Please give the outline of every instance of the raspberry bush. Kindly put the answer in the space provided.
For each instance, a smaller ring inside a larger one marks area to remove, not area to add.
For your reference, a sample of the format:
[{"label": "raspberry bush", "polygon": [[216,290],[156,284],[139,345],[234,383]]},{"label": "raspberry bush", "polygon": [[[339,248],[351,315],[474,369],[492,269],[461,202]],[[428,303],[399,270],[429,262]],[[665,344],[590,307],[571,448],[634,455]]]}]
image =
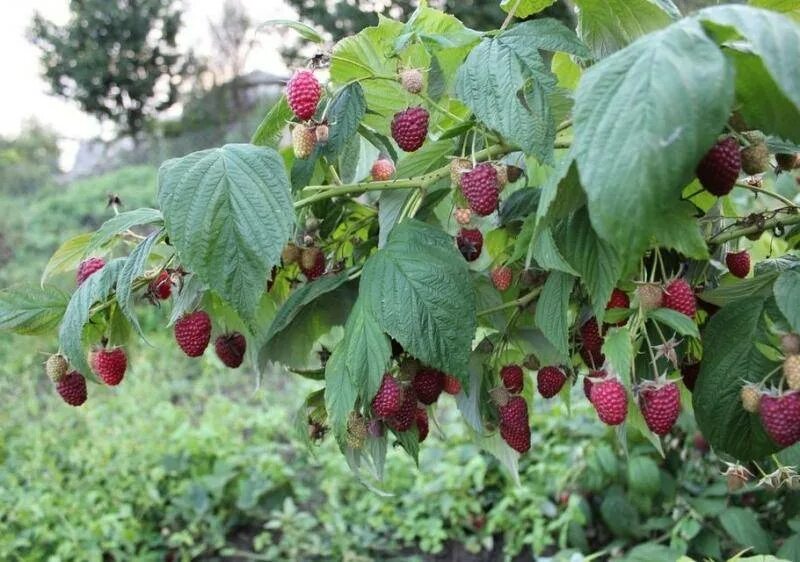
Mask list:
[{"label": "raspberry bush", "polygon": [[[137,318],[137,306],[157,306],[184,353],[199,358],[212,342],[221,363],[233,369],[247,363],[261,373],[272,363],[319,382],[320,389],[296,403],[313,436],[332,434],[353,470],[381,477],[388,444],[397,442],[416,459],[421,439],[436,428],[436,404],[454,399],[477,443],[516,471],[516,455],[532,448],[528,412],[547,397],[585,400],[576,383],[623,442],[638,433],[659,449],[679,415],[694,415],[711,448],[741,462],[762,459],[800,440],[796,362],[800,315],[800,210],[796,204],[800,128],[800,27],[784,14],[746,6],[719,6],[682,17],[670,2],[641,2],[647,9],[580,0],[578,33],[551,19],[521,21],[549,3],[524,0],[500,3],[509,16],[500,30],[476,31],[423,3],[407,23],[383,19],[295,71],[284,96],[267,114],[249,144],[230,144],[164,162],[158,175],[157,207],[118,212],[95,232],[65,241],[45,267],[40,287],[11,288],[0,293],[0,328],[24,334],[58,333],[46,369],[63,399],[74,407],[93,399],[90,382],[108,382],[125,392],[124,368],[137,357],[124,349],[132,337],[145,337]],[[308,41],[325,42],[312,29],[295,25]]]}]

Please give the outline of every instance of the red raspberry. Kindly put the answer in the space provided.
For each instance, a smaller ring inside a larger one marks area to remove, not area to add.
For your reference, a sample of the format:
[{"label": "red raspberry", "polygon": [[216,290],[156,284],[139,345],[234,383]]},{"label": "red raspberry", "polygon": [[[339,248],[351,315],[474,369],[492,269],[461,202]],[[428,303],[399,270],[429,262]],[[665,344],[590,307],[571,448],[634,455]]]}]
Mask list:
[{"label": "red raspberry", "polygon": [[404,392],[397,380],[388,373],[383,376],[382,382],[377,392],[372,401],[372,409],[376,416],[383,418],[391,417],[399,411],[403,401]]},{"label": "red raspberry", "polygon": [[680,392],[677,384],[672,381],[661,385],[654,383],[644,385],[639,396],[641,412],[649,429],[657,435],[662,436],[668,434],[675,423],[680,413]]},{"label": "red raspberry", "polygon": [[82,285],[85,280],[104,267],[106,263],[103,258],[95,257],[91,257],[80,262],[77,271],[76,280],[78,286]]},{"label": "red raspberry", "polygon": [[72,406],[80,406],[87,400],[87,394],[86,381],[82,375],[75,371],[67,373],[57,384],[56,387],[58,393],[66,403]]},{"label": "red raspberry", "polygon": [[503,266],[493,269],[490,275],[494,286],[497,290],[503,292],[510,288],[513,278],[513,274],[511,268],[506,266]]},{"label": "red raspberry", "polygon": [[520,453],[524,453],[530,449],[530,440],[531,434],[528,419],[528,415],[527,404],[523,398],[519,396],[512,396],[505,405],[499,408],[500,418],[500,430],[501,436],[511,448]]},{"label": "red raspberry", "polygon": [[555,366],[547,366],[539,369],[537,376],[537,387],[541,396],[547,399],[554,397],[560,392],[566,381],[566,376],[560,368]]},{"label": "red raspberry", "polygon": [[166,300],[171,296],[172,284],[171,277],[167,271],[161,271],[156,279],[152,280],[149,286],[150,293],[159,300]]},{"label": "red raspberry", "polygon": [[472,211],[481,216],[486,216],[492,214],[498,207],[499,189],[496,170],[491,164],[483,163],[461,175],[461,189],[469,204]]},{"label": "red raspberry", "polygon": [[429,405],[436,402],[443,389],[444,383],[444,374],[438,370],[426,368],[418,371],[412,380],[411,385],[419,401],[424,404]]},{"label": "red raspberry", "polygon": [[379,157],[373,164],[371,171],[372,179],[375,181],[387,181],[391,179],[395,173],[395,165],[391,160],[385,157]]},{"label": "red raspberry", "polygon": [[626,391],[624,387],[618,379],[612,378],[594,383],[591,388],[590,395],[590,400],[596,410],[601,421],[606,424],[612,426],[622,424],[627,416],[628,404],[628,400]]},{"label": "red raspberry", "polygon": [[455,377],[446,373],[444,376],[443,391],[451,395],[455,395],[461,392],[462,387],[460,381]]},{"label": "red raspberry", "polygon": [[686,280],[682,279],[675,279],[665,286],[663,301],[664,307],[680,312],[690,318],[694,317],[696,313],[696,299],[693,290]]},{"label": "red raspberry", "polygon": [[590,317],[580,328],[581,345],[579,350],[580,354],[587,366],[591,368],[601,367],[605,361],[605,357],[602,353],[603,338],[600,334],[599,327],[596,318]]},{"label": "red raspberry", "polygon": [[681,371],[684,384],[689,390],[693,392],[700,370],[700,365],[699,361],[694,363],[686,363],[681,366]]},{"label": "red raspberry", "polygon": [[287,82],[286,89],[286,95],[289,106],[294,114],[301,120],[308,120],[315,114],[317,106],[322,94],[322,87],[312,72],[308,70],[302,69],[295,72],[291,79]]},{"label": "red raspberry", "polygon": [[217,355],[226,366],[232,368],[237,368],[242,364],[246,349],[246,339],[240,332],[233,332],[218,336],[215,341],[215,350]]},{"label": "red raspberry", "polygon": [[696,175],[703,187],[712,194],[718,196],[723,196],[729,193],[733,188],[741,170],[741,156],[738,143],[733,137],[727,137],[716,144],[710,149],[699,163],[696,169]]},{"label": "red raspberry", "polygon": [[800,440],[800,392],[790,392],[779,396],[764,394],[761,398],[759,413],[764,428],[772,440],[777,444],[784,447],[789,447]]},{"label": "red raspberry", "polygon": [[185,315],[175,323],[174,330],[175,338],[179,346],[188,357],[198,357],[202,355],[209,343],[211,334],[211,320],[208,314],[204,311],[197,311]]},{"label": "red raspberry", "polygon": [[522,369],[519,365],[514,364],[505,366],[501,370],[500,375],[504,386],[510,393],[518,393],[522,391],[524,384],[524,374]]},{"label": "red raspberry", "polygon": [[728,252],[726,255],[725,260],[729,270],[732,275],[739,278],[745,278],[749,274],[751,266],[749,253],[746,250],[742,250],[737,252]]},{"label": "red raspberry", "polygon": [[[626,309],[630,307],[630,298],[626,293],[616,288],[614,288],[606,307],[606,310],[613,309]],[[613,325],[620,326],[625,324],[626,320],[620,320]]]},{"label": "red raspberry", "polygon": [[309,281],[312,281],[320,277],[325,273],[326,267],[326,262],[324,253],[317,248],[308,248],[303,250],[300,265],[301,270]]},{"label": "red raspberry", "polygon": [[429,425],[427,411],[423,408],[417,408],[415,415],[415,420],[418,432],[418,440],[421,444],[427,437],[429,433]]},{"label": "red raspberry", "polygon": [[428,111],[421,107],[412,107],[396,113],[391,124],[391,133],[393,138],[401,149],[407,152],[412,152],[418,150],[423,144],[427,136],[428,128],[429,115]]},{"label": "red raspberry", "polygon": [[591,390],[594,383],[598,379],[603,379],[607,376],[607,372],[604,370],[589,371],[591,372],[583,378],[583,387],[584,393],[587,399],[591,402]]},{"label": "red raspberry", "polygon": [[461,228],[456,238],[456,242],[459,250],[466,260],[470,262],[475,261],[481,254],[483,243],[483,236],[480,230],[476,229],[471,229]]},{"label": "red raspberry", "polygon": [[93,351],[90,355],[89,361],[93,372],[97,374],[106,384],[114,386],[120,383],[124,376],[127,366],[127,358],[123,349],[119,347],[109,349],[100,349]]},{"label": "red raspberry", "polygon": [[387,424],[393,429],[398,432],[403,432],[409,430],[415,422],[417,407],[417,399],[412,389],[407,389],[404,393],[403,400],[398,411],[394,415],[387,419]]}]

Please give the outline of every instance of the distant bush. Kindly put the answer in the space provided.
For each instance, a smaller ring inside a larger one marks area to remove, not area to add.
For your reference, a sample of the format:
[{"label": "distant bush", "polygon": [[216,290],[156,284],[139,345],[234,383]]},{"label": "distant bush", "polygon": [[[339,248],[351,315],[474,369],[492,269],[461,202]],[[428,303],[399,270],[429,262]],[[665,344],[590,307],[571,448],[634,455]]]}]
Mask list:
[{"label": "distant bush", "polygon": [[0,194],[8,194],[15,195],[34,192],[50,183],[54,174],[58,172],[58,168],[60,152],[57,143],[56,133],[34,120],[26,122],[20,134],[13,138],[7,138],[0,136]]}]

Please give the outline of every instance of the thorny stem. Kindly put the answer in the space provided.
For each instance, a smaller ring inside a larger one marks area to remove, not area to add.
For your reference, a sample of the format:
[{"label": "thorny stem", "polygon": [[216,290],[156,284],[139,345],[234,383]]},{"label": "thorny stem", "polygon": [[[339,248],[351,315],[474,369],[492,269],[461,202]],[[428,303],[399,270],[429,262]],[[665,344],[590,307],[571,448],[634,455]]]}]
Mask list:
[{"label": "thorny stem", "polygon": [[749,224],[735,228],[730,228],[722,231],[707,240],[708,244],[712,244],[717,245],[747,235],[766,231],[779,226],[787,226],[800,223],[800,214],[795,206],[788,209],[777,210],[773,217],[760,223]]},{"label": "thorny stem", "polygon": [[738,182],[734,185],[749,190],[756,194],[762,194],[773,198],[779,201],[788,207],[796,207],[795,203],[787,198],[777,193],[742,182]]},{"label": "thorny stem", "polygon": [[513,6],[511,10],[509,10],[508,14],[500,28],[501,31],[507,28],[511,21],[514,17],[515,13],[519,6],[522,0],[517,0]]},{"label": "thorny stem", "polygon": [[483,310],[477,312],[477,316],[482,316],[504,310],[509,308],[518,307],[522,308],[537,298],[541,291],[541,287],[537,287],[525,295],[519,298],[491,308]]}]

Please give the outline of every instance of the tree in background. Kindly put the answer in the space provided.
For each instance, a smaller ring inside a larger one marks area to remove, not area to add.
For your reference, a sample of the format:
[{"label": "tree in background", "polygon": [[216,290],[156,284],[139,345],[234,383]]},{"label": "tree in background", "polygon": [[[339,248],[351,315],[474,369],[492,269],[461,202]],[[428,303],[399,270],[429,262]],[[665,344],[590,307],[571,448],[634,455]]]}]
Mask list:
[{"label": "tree in background", "polygon": [[54,94],[77,102],[83,111],[116,124],[122,134],[136,135],[144,127],[146,119],[170,107],[177,101],[180,86],[193,64],[193,57],[177,50],[176,39],[182,24],[182,15],[174,0],[122,0],[111,2],[104,0],[70,0],[70,20],[62,26],[48,20],[38,13],[34,17],[29,33],[30,40],[41,49],[43,76],[50,85]]},{"label": "tree in background", "polygon": [[0,193],[14,195],[33,192],[49,181],[53,174],[57,173],[60,153],[55,133],[37,121],[29,120],[24,123],[22,130],[16,138],[8,138],[0,136]]}]

